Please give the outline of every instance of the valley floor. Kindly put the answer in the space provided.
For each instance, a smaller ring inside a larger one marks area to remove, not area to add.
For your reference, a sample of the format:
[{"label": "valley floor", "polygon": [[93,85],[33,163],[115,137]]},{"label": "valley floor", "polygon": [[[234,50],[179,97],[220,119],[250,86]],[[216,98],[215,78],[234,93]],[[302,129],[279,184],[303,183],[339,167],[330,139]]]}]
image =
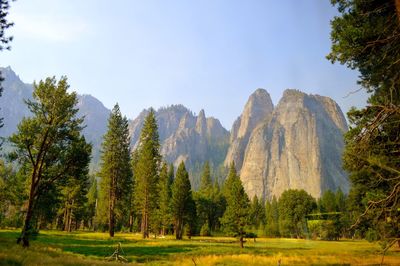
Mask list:
[{"label": "valley floor", "polygon": [[[365,241],[342,240],[337,242],[289,239],[281,239],[259,238],[255,242],[248,240],[245,244],[245,248],[241,250],[235,239],[224,237],[194,237],[190,240],[186,239],[180,241],[174,240],[172,236],[165,238],[143,240],[139,234],[119,233],[111,240],[106,233],[80,232],[67,233],[58,231],[43,231],[32,241],[30,249],[24,249],[14,243],[20,231],[14,230],[0,230],[0,265],[122,265],[119,263],[107,262],[106,258],[113,253],[118,243],[121,243],[123,254],[128,260],[130,265],[191,265],[195,266],[204,265],[278,265],[279,260],[284,265],[375,265],[380,263],[381,259],[380,248],[378,244]],[[384,265],[400,265],[400,249],[396,246],[389,251],[384,260]]]}]

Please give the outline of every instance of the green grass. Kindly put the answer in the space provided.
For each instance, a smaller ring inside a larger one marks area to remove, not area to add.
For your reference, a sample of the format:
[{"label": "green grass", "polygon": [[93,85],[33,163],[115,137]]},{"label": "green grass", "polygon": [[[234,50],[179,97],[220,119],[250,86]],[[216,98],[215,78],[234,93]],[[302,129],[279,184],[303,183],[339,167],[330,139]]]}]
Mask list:
[{"label": "green grass", "polygon": [[[352,264],[375,265],[379,263],[381,255],[379,245],[365,241],[358,241],[344,240],[335,242],[289,239],[276,239],[260,238],[255,242],[248,240],[245,244],[245,248],[241,250],[235,239],[223,237],[195,237],[190,240],[186,239],[178,241],[172,237],[142,240],[138,234],[118,234],[112,239],[105,233],[81,232],[68,233],[57,231],[43,231],[32,241],[30,249],[24,249],[14,243],[20,231],[12,230],[0,230],[0,265],[113,265],[114,263],[105,261],[106,257],[111,255],[120,241],[129,264],[164,265],[194,265],[194,261],[198,265],[276,265],[280,259],[283,265],[348,265]],[[396,247],[388,252],[385,262],[389,265],[400,265],[400,249]]]}]

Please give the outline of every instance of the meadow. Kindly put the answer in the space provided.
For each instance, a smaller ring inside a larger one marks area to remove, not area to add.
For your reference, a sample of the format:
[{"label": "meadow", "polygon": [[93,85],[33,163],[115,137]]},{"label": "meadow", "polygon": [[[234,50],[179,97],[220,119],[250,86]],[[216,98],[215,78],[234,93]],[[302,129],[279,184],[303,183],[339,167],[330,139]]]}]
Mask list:
[{"label": "meadow", "polygon": [[[107,257],[113,253],[117,245],[121,243],[123,256],[128,259],[130,265],[278,265],[279,261],[281,265],[378,265],[382,259],[379,244],[360,240],[321,241],[297,239],[259,238],[255,242],[249,238],[245,244],[245,248],[241,249],[234,238],[222,237],[194,237],[178,241],[172,237],[142,240],[140,234],[119,233],[111,240],[106,233],[82,232],[69,233],[57,231],[42,231],[31,243],[31,248],[25,249],[15,244],[19,231],[13,230],[0,230],[0,265],[121,265],[121,263],[107,261]],[[394,247],[389,251],[384,260],[384,265],[400,265],[400,248]]]}]

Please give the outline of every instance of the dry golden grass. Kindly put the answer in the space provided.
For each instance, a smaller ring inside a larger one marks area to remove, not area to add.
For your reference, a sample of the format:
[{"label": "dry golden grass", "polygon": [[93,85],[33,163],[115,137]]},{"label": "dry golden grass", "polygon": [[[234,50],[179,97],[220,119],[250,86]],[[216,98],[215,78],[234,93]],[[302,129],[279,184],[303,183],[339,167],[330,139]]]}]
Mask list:
[{"label": "dry golden grass", "polygon": [[[260,265],[278,265],[279,260],[282,265],[379,265],[381,261],[381,256],[370,256],[366,257],[348,256],[343,257],[341,256],[324,255],[304,256],[296,256],[284,255],[279,253],[271,256],[265,256],[245,254],[233,255],[225,255],[221,256],[217,255],[202,256],[182,259],[175,262],[174,265],[193,266],[194,262],[199,266],[208,265],[206,266],[221,265],[253,265],[257,266]],[[384,265],[394,265],[398,266],[400,262],[398,257],[388,256],[390,257],[385,257]]]},{"label": "dry golden grass", "polygon": [[[56,231],[42,231],[36,240],[32,241],[30,249],[24,249],[14,243],[19,231],[7,230],[0,230],[0,266],[5,265],[122,265],[112,262],[107,262],[105,258],[111,255],[117,243],[121,242],[125,254],[131,265],[229,265],[277,265],[280,259],[282,265],[376,265],[380,263],[381,257],[380,248],[378,244],[365,241],[352,241],[348,240],[336,241],[320,241],[289,239],[281,239],[261,238],[254,242],[250,240],[246,243],[244,249],[240,249],[238,243],[233,242],[234,238],[220,237],[195,237],[191,240],[176,241],[172,237],[142,240],[140,234],[118,234],[112,239],[105,233],[81,232],[68,233]],[[400,265],[400,249],[396,247],[389,251],[385,259],[385,265]]]}]

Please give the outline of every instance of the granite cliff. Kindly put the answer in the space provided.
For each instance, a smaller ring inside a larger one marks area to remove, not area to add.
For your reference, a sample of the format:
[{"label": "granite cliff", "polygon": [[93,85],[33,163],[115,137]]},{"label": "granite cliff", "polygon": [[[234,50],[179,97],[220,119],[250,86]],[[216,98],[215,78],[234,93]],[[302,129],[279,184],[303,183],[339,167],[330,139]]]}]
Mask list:
[{"label": "granite cliff", "polygon": [[270,96],[266,90],[262,89],[258,89],[252,94],[251,94],[247,102],[241,115],[235,120],[230,133],[230,144],[224,164],[227,168],[233,160],[238,171],[241,169],[243,162],[245,149],[246,149],[251,134],[256,127],[271,115],[274,107]]},{"label": "granite cliff", "polygon": [[244,186],[250,197],[257,196],[263,198],[270,199],[274,196],[279,197],[284,190],[291,189],[304,189],[314,197],[319,197],[326,189],[335,190],[340,188],[347,193],[349,186],[348,178],[342,167],[341,155],[344,147],[343,134],[347,129],[346,121],[338,105],[331,98],[315,95],[308,95],[296,90],[286,90],[281,100],[270,116],[253,130],[244,154],[244,159],[240,174]]}]

